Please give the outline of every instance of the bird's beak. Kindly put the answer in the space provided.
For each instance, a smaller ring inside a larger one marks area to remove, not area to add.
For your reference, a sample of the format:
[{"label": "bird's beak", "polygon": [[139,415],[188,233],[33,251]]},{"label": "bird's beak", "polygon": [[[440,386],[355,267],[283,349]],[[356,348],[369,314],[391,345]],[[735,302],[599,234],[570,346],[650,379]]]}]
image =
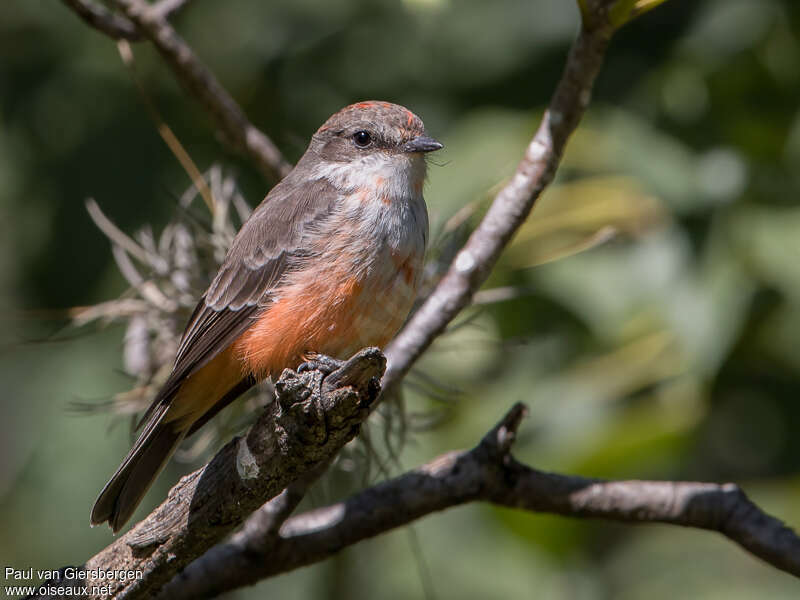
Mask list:
[{"label": "bird's beak", "polygon": [[418,136],[405,144],[402,148],[403,152],[408,153],[425,153],[435,151],[443,148],[443,144],[433,138],[425,136]]}]

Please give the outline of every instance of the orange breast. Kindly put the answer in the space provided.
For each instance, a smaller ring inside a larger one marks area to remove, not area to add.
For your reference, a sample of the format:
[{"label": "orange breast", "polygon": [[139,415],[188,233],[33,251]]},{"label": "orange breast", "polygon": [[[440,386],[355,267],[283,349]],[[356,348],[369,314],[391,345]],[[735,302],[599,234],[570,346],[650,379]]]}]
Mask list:
[{"label": "orange breast", "polygon": [[364,346],[385,346],[403,323],[413,302],[417,279],[410,265],[403,269],[396,269],[359,278],[346,269],[333,269],[323,273],[309,271],[296,274],[292,281],[282,287],[276,300],[265,308],[251,327],[233,345],[234,353],[242,363],[245,371],[252,373],[259,379],[269,376],[277,377],[285,367],[296,368],[309,354],[314,352],[345,359]]}]

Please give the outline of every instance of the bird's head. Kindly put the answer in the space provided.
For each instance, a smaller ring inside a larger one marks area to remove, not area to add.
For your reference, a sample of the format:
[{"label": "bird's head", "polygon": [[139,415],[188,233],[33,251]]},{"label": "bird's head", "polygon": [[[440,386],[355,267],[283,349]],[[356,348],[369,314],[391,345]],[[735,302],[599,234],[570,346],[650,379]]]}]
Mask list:
[{"label": "bird's head", "polygon": [[369,183],[377,177],[386,180],[406,179],[412,185],[425,178],[425,154],[443,148],[442,144],[426,134],[422,120],[405,107],[387,102],[377,101],[366,101],[347,106],[330,117],[313,136],[309,151],[316,159],[318,172],[340,185],[356,188]]}]

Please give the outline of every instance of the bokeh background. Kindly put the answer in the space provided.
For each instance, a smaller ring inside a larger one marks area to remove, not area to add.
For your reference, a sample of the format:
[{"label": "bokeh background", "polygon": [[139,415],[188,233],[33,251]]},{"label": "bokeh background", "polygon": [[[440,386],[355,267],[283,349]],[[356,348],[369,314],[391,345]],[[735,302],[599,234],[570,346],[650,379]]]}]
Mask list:
[{"label": "bokeh background", "polygon": [[[800,5],[793,0],[672,0],[625,29],[614,39],[589,112],[570,145],[558,178],[506,253],[474,305],[424,358],[405,393],[407,437],[398,456],[392,458],[377,436],[369,475],[354,461],[354,476],[328,479],[310,495],[317,505],[454,448],[471,446],[515,400],[532,408],[515,450],[520,459],[543,469],[600,477],[729,480],[738,482],[763,508],[798,528],[800,519],[800,252]],[[89,509],[97,493],[130,445],[128,420],[102,412],[73,411],[75,403],[101,403],[132,387],[123,360],[123,325],[66,327],[64,309],[116,298],[128,287],[113,261],[108,240],[89,219],[83,203],[90,195],[125,232],[151,227],[157,235],[172,218],[189,178],[160,137],[114,44],[52,0],[7,0],[0,4],[0,522],[0,566],[51,568],[80,563],[112,539],[108,529],[88,527]],[[195,0],[172,21],[255,122],[295,161],[318,124],[341,106],[360,99],[386,99],[410,106],[447,148],[432,160],[426,195],[440,249],[455,223],[477,219],[498,186],[512,172],[553,89],[578,22],[577,8],[568,0],[232,0],[226,3]],[[715,534],[662,526],[636,527],[535,515],[474,505],[431,516],[414,526],[359,545],[323,563],[232,594],[237,598],[414,598],[530,598],[798,598],[800,583],[762,564]],[[235,180],[250,205],[259,202],[269,185],[250,164],[220,143],[205,113],[182,92],[150,46],[133,45],[139,78],[151,99],[202,171],[215,164]],[[176,463],[163,474],[144,504],[152,507],[189,464]]]}]

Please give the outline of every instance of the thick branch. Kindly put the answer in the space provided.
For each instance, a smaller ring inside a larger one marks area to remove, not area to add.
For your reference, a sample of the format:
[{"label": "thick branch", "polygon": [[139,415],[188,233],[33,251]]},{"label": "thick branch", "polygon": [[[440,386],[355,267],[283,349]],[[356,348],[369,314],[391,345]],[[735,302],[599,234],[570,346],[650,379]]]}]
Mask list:
[{"label": "thick branch", "polygon": [[[149,598],[184,567],[226,537],[266,501],[277,496],[293,482],[316,473],[356,434],[379,390],[378,381],[386,363],[379,350],[372,348],[362,351],[324,379],[319,371],[296,373],[286,369],[276,385],[276,400],[266,409],[245,437],[232,439],[206,466],[183,478],[170,492],[167,499],[143,521],[87,562],[84,569],[139,571],[142,579],[96,578],[87,572],[80,580],[60,580],[50,585],[110,586],[108,591],[83,597],[126,599]],[[294,497],[290,488],[271,506],[287,515],[302,495]]]},{"label": "thick branch", "polygon": [[573,517],[608,519],[632,523],[667,523],[720,532],[753,554],[780,569],[800,577],[800,537],[776,519],[762,512],[735,484],[643,481],[609,481],[541,472],[517,462],[508,451],[526,408],[518,404],[471,451],[451,452],[414,471],[363,491],[342,502],[302,514],[285,521],[278,538],[270,528],[248,527],[189,566],[164,588],[160,597],[174,600],[208,598],[277,574],[324,560],[343,548],[399,527],[437,511],[476,500],[537,512],[553,513]]},{"label": "thick branch", "polygon": [[382,384],[384,392],[388,393],[408,371],[412,365],[461,310],[469,304],[474,294],[487,278],[503,250],[530,213],[535,202],[553,178],[570,134],[575,130],[590,101],[593,84],[599,72],[613,30],[606,17],[606,10],[615,0],[595,0],[589,26],[585,23],[570,51],[564,71],[538,129],[510,181],[499,191],[485,216],[455,257],[443,279],[386,350],[388,365]]}]

